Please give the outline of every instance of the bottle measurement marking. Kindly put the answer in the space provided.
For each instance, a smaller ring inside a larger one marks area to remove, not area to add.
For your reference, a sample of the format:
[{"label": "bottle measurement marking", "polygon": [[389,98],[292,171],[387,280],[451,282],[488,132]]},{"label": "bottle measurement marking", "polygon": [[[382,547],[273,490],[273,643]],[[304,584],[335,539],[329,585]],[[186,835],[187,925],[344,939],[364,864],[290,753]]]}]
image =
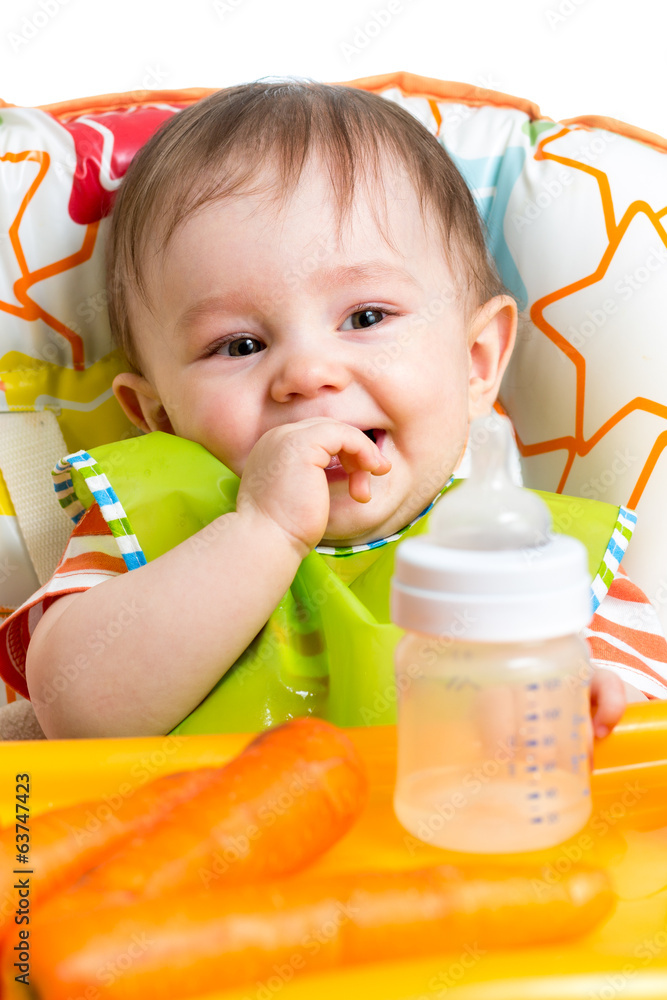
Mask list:
[{"label": "bottle measurement marking", "polygon": [[[561,798],[559,788],[552,784],[557,770],[557,759],[540,760],[533,755],[535,748],[544,748],[554,752],[557,742],[556,733],[552,727],[563,722],[563,708],[548,702],[560,697],[563,690],[562,682],[556,678],[550,678],[541,684],[533,682],[524,685],[527,702],[523,717],[525,739],[523,744],[528,751],[524,771],[527,787],[525,795],[527,814],[526,819],[530,824],[549,826],[560,822],[561,816],[559,807]],[[587,718],[575,712],[570,722],[571,737],[581,745],[581,726]],[[579,758],[572,754],[571,761],[573,775],[581,773]]]}]

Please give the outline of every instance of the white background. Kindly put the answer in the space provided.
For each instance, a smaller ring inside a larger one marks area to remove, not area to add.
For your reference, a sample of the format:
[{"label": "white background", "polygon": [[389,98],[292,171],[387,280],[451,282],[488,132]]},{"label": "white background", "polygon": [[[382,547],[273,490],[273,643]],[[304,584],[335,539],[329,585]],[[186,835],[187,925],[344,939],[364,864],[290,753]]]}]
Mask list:
[{"label": "white background", "polygon": [[606,115],[667,136],[667,81],[663,0],[335,0],[45,0],[3,0],[0,9],[0,97],[11,104],[40,105],[83,96],[123,91],[196,87],[217,88],[270,75],[297,75],[327,82],[344,82],[361,77],[404,70],[441,79],[466,82],[530,99],[541,107],[544,116],[559,119],[588,114]]}]

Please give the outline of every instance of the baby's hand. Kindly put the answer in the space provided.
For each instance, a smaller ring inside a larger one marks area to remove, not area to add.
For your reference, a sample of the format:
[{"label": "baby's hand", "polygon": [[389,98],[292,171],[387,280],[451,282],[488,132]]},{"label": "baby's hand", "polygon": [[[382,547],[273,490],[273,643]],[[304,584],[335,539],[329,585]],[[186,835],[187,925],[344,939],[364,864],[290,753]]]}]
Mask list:
[{"label": "baby's hand", "polygon": [[596,669],[593,674],[590,690],[592,724],[594,736],[600,738],[607,736],[619,721],[625,710],[626,704],[626,694],[622,680],[616,673],[605,669]]},{"label": "baby's hand", "polygon": [[330,498],[328,481],[324,471],[336,454],[349,477],[348,490],[351,498],[363,504],[370,500],[370,475],[385,475],[392,465],[381,453],[376,444],[358,428],[329,418],[311,418],[305,420],[272,428],[258,440],[248,456],[242,475],[237,501],[237,511],[253,510],[269,518],[282,529],[305,557],[324,536],[329,517]]}]

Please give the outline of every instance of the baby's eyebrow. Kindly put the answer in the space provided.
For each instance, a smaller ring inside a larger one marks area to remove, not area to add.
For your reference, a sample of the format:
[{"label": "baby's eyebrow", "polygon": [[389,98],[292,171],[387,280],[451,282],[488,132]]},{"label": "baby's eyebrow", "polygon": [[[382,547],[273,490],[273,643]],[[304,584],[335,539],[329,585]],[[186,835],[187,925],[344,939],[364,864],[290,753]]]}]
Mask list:
[{"label": "baby's eyebrow", "polygon": [[406,269],[380,260],[374,260],[359,264],[321,268],[310,276],[319,287],[336,287],[353,281],[376,280],[387,278],[398,280],[420,287],[418,279]]},{"label": "baby's eyebrow", "polygon": [[252,314],[257,312],[256,305],[254,305],[250,296],[242,289],[231,289],[226,295],[217,294],[207,296],[197,301],[180,315],[175,326],[176,331],[186,331],[200,319],[208,315],[222,311]]}]

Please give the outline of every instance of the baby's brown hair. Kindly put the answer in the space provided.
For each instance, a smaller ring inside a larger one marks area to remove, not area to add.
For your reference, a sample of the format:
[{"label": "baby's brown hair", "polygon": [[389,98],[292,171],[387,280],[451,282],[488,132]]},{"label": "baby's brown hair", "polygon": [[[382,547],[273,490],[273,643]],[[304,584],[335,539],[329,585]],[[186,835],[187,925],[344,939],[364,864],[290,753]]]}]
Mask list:
[{"label": "baby's brown hair", "polygon": [[170,118],[139,151],[131,163],[116,198],[107,246],[107,283],[111,332],[134,370],[140,371],[139,355],[131,327],[130,302],[133,293],[150,309],[145,270],[146,255],[152,242],[155,253],[164,253],[177,228],[201,207],[224,197],[260,190],[252,183],[267,166],[277,167],[279,181],[272,198],[283,201],[293,192],[310,153],[321,155],[331,178],[340,229],[353,204],[356,177],[360,169],[367,180],[384,190],[382,167],[387,158],[404,168],[414,184],[424,222],[430,209],[441,234],[449,266],[471,305],[475,306],[505,291],[486,247],[480,218],[468,186],[441,144],[416,117],[393,101],[354,87],[288,78],[277,82],[256,81],[220,90]]}]

